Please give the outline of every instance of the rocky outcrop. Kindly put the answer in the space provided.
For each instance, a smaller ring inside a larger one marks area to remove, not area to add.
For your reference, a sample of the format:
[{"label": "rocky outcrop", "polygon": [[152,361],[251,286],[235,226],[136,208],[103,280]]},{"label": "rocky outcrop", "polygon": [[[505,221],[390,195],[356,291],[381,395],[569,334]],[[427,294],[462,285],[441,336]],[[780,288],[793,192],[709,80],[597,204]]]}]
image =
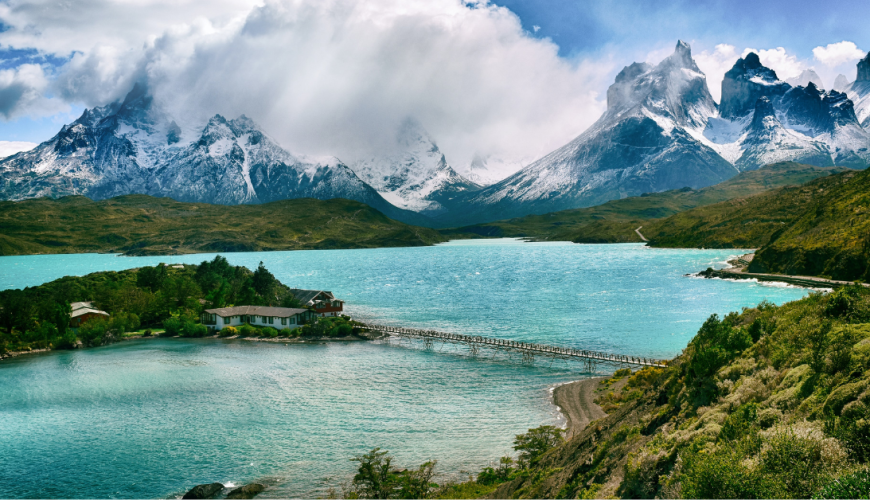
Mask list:
[{"label": "rocky outcrop", "polygon": [[214,497],[224,489],[224,485],[220,483],[212,483],[210,484],[205,484],[197,485],[186,493],[182,498],[185,499],[210,499]]},{"label": "rocky outcrop", "polygon": [[253,483],[234,489],[227,494],[227,499],[251,499],[260,493],[265,489],[264,485],[257,483]]},{"label": "rocky outcrop", "polygon": [[857,63],[857,75],[856,82],[866,82],[870,81],[870,53],[868,53],[862,60]]},{"label": "rocky outcrop", "polygon": [[724,118],[742,117],[752,111],[758,99],[762,97],[773,99],[784,94],[789,90],[790,85],[778,79],[775,71],[762,65],[757,54],[751,52],[744,58],[739,59],[731,69],[725,74],[722,84],[721,102],[719,107],[720,115]]}]

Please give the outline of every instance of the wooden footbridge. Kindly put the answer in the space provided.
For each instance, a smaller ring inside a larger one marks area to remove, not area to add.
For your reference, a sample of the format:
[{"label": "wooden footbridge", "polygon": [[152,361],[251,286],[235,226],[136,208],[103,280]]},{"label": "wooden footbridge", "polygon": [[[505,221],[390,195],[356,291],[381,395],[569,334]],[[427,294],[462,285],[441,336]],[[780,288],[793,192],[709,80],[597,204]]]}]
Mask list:
[{"label": "wooden footbridge", "polygon": [[667,367],[666,361],[641,357],[621,355],[601,352],[498,339],[479,336],[471,336],[441,332],[432,330],[423,330],[373,324],[361,324],[363,328],[388,334],[393,336],[423,340],[427,348],[431,348],[434,341],[467,345],[472,355],[477,356],[481,347],[522,354],[522,362],[532,362],[535,356],[556,359],[573,359],[586,362],[590,367],[599,362],[646,367]]}]

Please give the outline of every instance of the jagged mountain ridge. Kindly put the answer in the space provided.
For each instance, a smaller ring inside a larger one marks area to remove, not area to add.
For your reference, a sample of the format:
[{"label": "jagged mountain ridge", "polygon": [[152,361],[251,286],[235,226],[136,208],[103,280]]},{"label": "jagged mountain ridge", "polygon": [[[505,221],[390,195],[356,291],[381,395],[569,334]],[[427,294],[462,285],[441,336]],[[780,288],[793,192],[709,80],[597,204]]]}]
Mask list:
[{"label": "jagged mountain ridge", "polygon": [[246,116],[229,121],[220,115],[213,116],[193,141],[191,132],[187,130],[188,142],[182,140],[182,129],[164,113],[152,106],[153,102],[144,87],[137,85],[122,102],[87,110],[72,124],[64,126],[56,136],[31,150],[0,160],[0,172],[4,181],[0,189],[0,199],[17,200],[42,196],[56,197],[80,193],[96,200],[127,194],[147,194],[155,196],[168,196],[180,201],[226,204],[260,203],[284,199],[309,197],[320,199],[345,198],[366,203],[392,218],[411,223],[426,222],[424,216],[392,206],[337,158],[317,160],[291,154],[282,148]]},{"label": "jagged mountain ridge", "polygon": [[846,94],[835,90],[825,91],[812,82],[795,87],[779,79],[773,70],[762,65],[756,53],[749,53],[746,57],[738,60],[725,76],[722,83],[722,96],[718,116],[710,117],[702,139],[709,141],[709,145],[742,171],[781,161],[796,161],[821,166],[839,165],[865,169],[870,159],[867,149],[870,144],[870,136],[857,119],[852,102]]},{"label": "jagged mountain ridge", "polygon": [[397,135],[395,151],[389,154],[358,161],[351,164],[351,169],[363,180],[378,191],[378,193],[395,206],[427,215],[437,215],[448,211],[453,202],[460,194],[478,190],[480,186],[459,174],[448,164],[444,155],[429,135],[416,120],[408,119],[403,122]]},{"label": "jagged mountain ridge", "polygon": [[[764,66],[755,52],[737,60],[722,81],[722,101],[718,106],[710,96],[705,77],[692,59],[689,45],[679,41],[674,53],[656,66],[637,62],[623,68],[607,92],[608,109],[598,122],[569,144],[540,159],[508,179],[470,195],[467,202],[473,207],[449,222],[463,224],[595,205],[612,199],[687,186],[697,188],[716,183],[742,171],[781,161],[798,161],[819,166],[840,165],[866,169],[870,160],[870,136],[858,121],[852,101],[843,92],[825,91],[811,81],[797,88],[779,79],[773,70]],[[811,80],[818,75],[806,73],[799,78]],[[870,65],[866,75],[870,81]]]},{"label": "jagged mountain ridge", "polygon": [[607,93],[608,109],[598,121],[574,140],[504,180],[469,196],[466,201],[471,207],[461,217],[450,221],[463,223],[589,206],[613,199],[687,186],[701,188],[720,182],[737,174],[737,169],[719,156],[714,150],[697,139],[689,130],[702,130],[708,116],[716,113],[717,107],[706,85],[706,78],[693,61],[689,45],[679,41],[673,54],[654,67],[644,63],[634,63],[621,71]]}]

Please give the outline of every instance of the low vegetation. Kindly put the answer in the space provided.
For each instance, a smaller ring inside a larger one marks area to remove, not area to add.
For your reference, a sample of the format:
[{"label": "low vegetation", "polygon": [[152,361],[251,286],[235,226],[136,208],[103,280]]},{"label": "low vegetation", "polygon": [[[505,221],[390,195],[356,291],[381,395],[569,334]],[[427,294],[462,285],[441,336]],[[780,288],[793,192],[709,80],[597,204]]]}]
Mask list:
[{"label": "low vegetation", "polygon": [[[199,322],[202,309],[244,305],[303,307],[287,287],[278,281],[262,264],[253,272],[244,267],[230,265],[225,258],[218,256],[199,265],[169,266],[161,265],[115,272],[99,272],[80,277],[65,277],[39,286],[16,290],[0,291],[0,353],[40,349],[67,349],[82,346],[96,346],[119,340],[127,333],[145,327],[145,334],[162,330],[166,336],[201,337],[208,335],[207,327]],[[219,333],[223,336],[261,337],[341,337],[360,332],[358,325],[347,317],[320,318],[295,330],[280,330],[243,325],[239,328],[226,328]],[[110,314],[108,319],[95,318],[86,322],[76,330],[70,328],[70,302],[92,301],[94,307]]]},{"label": "low vegetation", "polygon": [[787,162],[770,165],[758,170],[742,173],[720,184],[697,190],[686,188],[611,201],[594,207],[560,211],[542,215],[535,215],[441,231],[445,234],[454,237],[472,234],[488,237],[526,237],[538,240],[557,240],[581,243],[621,243],[642,241],[634,230],[640,226],[644,227],[643,234],[648,237],[646,229],[650,223],[690,209],[748,196],[789,185],[799,185],[814,179],[843,171],[839,168],[824,168]]},{"label": "low vegetation", "polygon": [[98,252],[131,255],[159,255],[206,252],[392,247],[429,245],[446,241],[446,237],[431,229],[407,225],[388,218],[368,205],[344,199],[321,200],[311,199],[284,200],[265,204],[228,206],[178,202],[167,198],[156,198],[145,195],[129,195],[96,202],[82,196],[72,196],[55,199],[44,198],[17,202],[0,201],[0,255],[49,254]]}]

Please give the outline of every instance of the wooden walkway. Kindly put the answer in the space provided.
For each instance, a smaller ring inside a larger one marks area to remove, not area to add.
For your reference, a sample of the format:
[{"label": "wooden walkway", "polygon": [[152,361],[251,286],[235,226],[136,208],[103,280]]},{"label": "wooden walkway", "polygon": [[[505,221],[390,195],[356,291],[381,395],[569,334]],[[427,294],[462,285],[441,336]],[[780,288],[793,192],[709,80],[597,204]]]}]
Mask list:
[{"label": "wooden walkway", "polygon": [[560,347],[477,336],[471,336],[441,332],[432,330],[422,330],[374,324],[362,324],[364,328],[385,333],[394,336],[419,339],[424,340],[429,347],[433,341],[441,341],[468,345],[473,355],[477,354],[480,347],[485,347],[522,353],[524,361],[531,361],[536,354],[548,358],[577,359],[592,362],[605,362],[626,365],[658,367],[668,366],[666,361],[648,358],[622,355],[594,351]]}]

